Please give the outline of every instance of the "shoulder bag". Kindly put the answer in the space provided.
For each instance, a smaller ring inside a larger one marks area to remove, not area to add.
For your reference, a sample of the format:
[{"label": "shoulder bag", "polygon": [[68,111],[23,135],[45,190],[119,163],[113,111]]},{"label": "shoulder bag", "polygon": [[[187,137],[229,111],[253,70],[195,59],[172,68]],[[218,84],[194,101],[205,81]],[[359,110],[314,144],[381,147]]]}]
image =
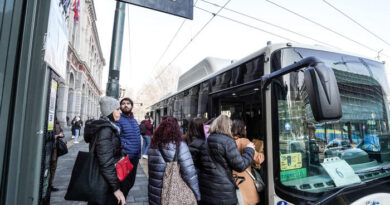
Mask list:
[{"label": "shoulder bag", "polygon": [[265,187],[265,184],[262,179],[260,175],[256,169],[252,168],[252,170],[255,174],[255,176],[247,169],[245,170],[253,180],[257,191],[259,193],[263,191]]},{"label": "shoulder bag", "polygon": [[[180,166],[178,163],[178,152],[176,147],[174,160],[171,162],[166,162],[166,167],[164,172],[163,181],[163,185],[161,197],[161,205],[197,205],[197,201],[193,192],[187,184],[182,178],[180,172]],[[165,160],[163,156],[161,157]],[[161,155],[162,153],[160,149]]]},{"label": "shoulder bag", "polygon": [[103,177],[100,172],[99,166],[95,152],[95,148],[97,139],[95,139],[91,149],[89,152],[85,152],[79,151],[78,155],[74,164],[70,181],[65,198],[66,200],[81,201],[86,201],[95,204],[99,204],[104,205],[108,191],[108,185]]},{"label": "shoulder bag", "polygon": [[57,157],[59,157],[68,153],[68,150],[67,145],[62,139],[58,138],[57,138],[56,142],[57,150]]}]

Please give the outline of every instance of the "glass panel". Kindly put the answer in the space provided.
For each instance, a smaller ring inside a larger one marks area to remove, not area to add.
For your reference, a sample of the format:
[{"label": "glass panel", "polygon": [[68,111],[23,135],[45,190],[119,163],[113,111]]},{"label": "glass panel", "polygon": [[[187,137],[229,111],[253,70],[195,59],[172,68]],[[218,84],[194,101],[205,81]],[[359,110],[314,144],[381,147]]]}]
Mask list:
[{"label": "glass panel", "polygon": [[324,168],[329,158],[337,159],[343,164],[341,168],[353,170],[351,176],[364,181],[390,176],[390,169],[389,122],[389,90],[383,63],[381,63],[361,58],[334,53],[305,49],[289,48],[281,50],[280,59],[273,59],[272,62],[280,62],[280,67],[285,67],[306,57],[313,56],[319,57],[325,64],[333,69],[337,80],[341,97],[343,115],[340,120],[321,123],[314,120],[305,87],[303,72],[293,72],[274,81],[273,88],[273,93],[277,100],[278,118],[280,165],[280,177],[282,184],[291,188],[307,192],[319,193],[327,191],[356,182],[348,179],[341,180],[333,176],[328,169]]}]

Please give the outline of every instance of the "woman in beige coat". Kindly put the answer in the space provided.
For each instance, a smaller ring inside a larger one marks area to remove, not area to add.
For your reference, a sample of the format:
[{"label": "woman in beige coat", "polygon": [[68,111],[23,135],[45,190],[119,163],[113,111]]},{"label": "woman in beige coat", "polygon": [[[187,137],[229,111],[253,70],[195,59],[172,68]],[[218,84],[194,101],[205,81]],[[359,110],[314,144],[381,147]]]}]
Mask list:
[{"label": "woman in beige coat", "polygon": [[[238,174],[236,175],[245,177],[245,181],[242,183],[238,185],[240,190],[242,194],[243,200],[245,205],[251,205],[256,204],[260,202],[260,199],[253,180],[250,176],[246,171],[239,173],[233,171],[233,174]],[[234,120],[232,126],[232,130],[233,138],[234,138],[238,149],[240,153],[243,153],[243,151],[249,143],[251,143],[246,137],[246,127],[243,121],[239,120]],[[264,154],[260,152],[255,151],[254,157],[254,161],[253,162],[258,165],[260,165],[264,160]],[[250,166],[246,170],[251,171]]]}]

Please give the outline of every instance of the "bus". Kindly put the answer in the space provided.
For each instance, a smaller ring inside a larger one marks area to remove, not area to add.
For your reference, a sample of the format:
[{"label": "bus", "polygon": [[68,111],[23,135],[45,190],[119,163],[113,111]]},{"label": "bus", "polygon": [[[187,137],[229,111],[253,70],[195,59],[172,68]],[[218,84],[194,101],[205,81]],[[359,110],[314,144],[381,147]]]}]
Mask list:
[{"label": "bus", "polygon": [[390,173],[389,88],[384,63],[368,58],[316,45],[312,46],[292,43],[269,44],[264,48],[213,73],[199,77],[176,92],[151,105],[149,113],[155,120],[164,115],[172,115],[180,120],[198,117],[209,119],[225,113],[232,119],[241,119],[246,123],[248,139],[255,139],[264,141],[264,152],[266,159],[262,166],[262,176],[267,187],[261,195],[261,203],[282,205],[293,204],[384,204],[390,202]]}]

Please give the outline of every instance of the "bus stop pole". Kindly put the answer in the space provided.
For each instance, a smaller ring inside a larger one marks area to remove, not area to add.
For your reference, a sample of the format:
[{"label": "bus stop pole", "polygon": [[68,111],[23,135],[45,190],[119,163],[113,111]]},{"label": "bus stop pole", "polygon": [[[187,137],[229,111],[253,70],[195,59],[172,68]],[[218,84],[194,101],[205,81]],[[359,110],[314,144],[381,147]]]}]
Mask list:
[{"label": "bus stop pole", "polygon": [[126,4],[118,1],[117,0],[114,22],[112,39],[110,59],[109,69],[109,73],[107,86],[106,95],[118,99],[119,97],[119,84],[120,70],[122,50],[123,34],[124,31],[125,11]]}]

